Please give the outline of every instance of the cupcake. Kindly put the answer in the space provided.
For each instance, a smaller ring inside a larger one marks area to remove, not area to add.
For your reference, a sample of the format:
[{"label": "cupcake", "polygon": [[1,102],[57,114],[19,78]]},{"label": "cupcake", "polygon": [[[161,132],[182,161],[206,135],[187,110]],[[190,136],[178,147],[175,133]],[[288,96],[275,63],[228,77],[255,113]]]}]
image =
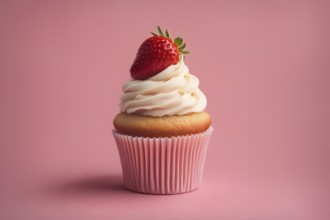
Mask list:
[{"label": "cupcake", "polygon": [[158,26],[158,33],[143,42],[130,69],[132,79],[123,85],[123,92],[120,105],[120,112],[113,121],[114,127],[113,134],[119,151],[125,186],[129,189],[137,192],[153,194],[175,194],[188,192],[198,189],[201,184],[208,144],[212,131],[210,115],[205,110],[207,102],[205,95],[200,91],[198,78],[190,73],[184,62],[184,57],[188,52],[184,50],[186,45],[180,37],[172,40],[167,30],[164,35],[162,31]]}]

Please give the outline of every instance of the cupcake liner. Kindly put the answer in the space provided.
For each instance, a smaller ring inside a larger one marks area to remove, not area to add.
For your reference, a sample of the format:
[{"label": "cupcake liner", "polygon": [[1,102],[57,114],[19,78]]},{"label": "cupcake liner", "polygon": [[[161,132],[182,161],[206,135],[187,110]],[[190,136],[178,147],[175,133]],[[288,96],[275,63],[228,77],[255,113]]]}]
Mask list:
[{"label": "cupcake liner", "polygon": [[113,129],[113,134],[116,141],[121,161],[125,186],[131,190],[144,193],[155,194],[175,194],[189,192],[195,190],[201,185],[208,143],[213,130],[211,126],[207,131],[197,134],[184,136],[180,136],[168,138],[151,138],[137,137],[121,134]]}]

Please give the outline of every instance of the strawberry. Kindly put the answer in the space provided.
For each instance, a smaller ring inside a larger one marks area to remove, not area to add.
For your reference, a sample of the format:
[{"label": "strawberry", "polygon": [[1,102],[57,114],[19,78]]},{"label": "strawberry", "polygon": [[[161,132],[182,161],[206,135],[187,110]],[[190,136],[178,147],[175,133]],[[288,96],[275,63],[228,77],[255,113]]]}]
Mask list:
[{"label": "strawberry", "polygon": [[137,54],[135,59],[130,69],[131,77],[136,80],[143,80],[151,77],[155,75],[165,69],[169,66],[175,64],[179,61],[179,54],[186,54],[190,52],[184,51],[185,45],[182,38],[178,37],[172,40],[167,30],[164,35],[160,27],[158,26],[159,35],[152,33],[153,36],[145,40],[140,47]]}]

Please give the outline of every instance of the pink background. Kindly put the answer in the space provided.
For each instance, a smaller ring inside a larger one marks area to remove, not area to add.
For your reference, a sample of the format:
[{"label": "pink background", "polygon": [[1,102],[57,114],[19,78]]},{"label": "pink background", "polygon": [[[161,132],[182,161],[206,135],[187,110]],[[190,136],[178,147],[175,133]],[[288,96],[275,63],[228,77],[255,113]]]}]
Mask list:
[{"label": "pink background", "polygon": [[[6,220],[95,219],[158,219],[227,219],[277,219],[322,220],[330,219],[329,165],[330,145],[330,90],[329,37],[330,4],[326,1],[171,1],[162,2],[144,0],[137,4],[126,1],[15,1],[0,1],[0,219]],[[123,188],[119,157],[112,134],[112,119],[119,110],[118,106],[122,84],[129,79],[129,69],[139,45],[159,25],[169,29],[173,36],[181,35],[187,43],[187,48],[192,52],[185,60],[192,73],[199,77],[201,88],[208,97],[208,111],[212,116],[215,132],[211,141],[206,164],[203,186],[197,192],[173,196],[155,196],[132,193]]]}]

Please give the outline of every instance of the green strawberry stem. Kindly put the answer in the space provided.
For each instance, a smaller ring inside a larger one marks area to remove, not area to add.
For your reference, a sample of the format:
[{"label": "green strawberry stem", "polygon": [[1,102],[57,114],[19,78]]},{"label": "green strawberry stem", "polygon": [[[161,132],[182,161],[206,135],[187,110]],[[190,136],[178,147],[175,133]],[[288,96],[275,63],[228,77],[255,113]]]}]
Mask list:
[{"label": "green strawberry stem", "polygon": [[[183,50],[185,49],[186,45],[183,41],[184,40],[180,37],[178,37],[174,39],[174,43],[178,48],[179,52],[183,54],[187,54],[191,53],[188,51]],[[156,34],[152,32],[150,33],[154,36],[162,36],[167,38],[171,40],[171,38],[168,31],[166,29],[165,34],[166,35],[164,35],[162,30],[161,30],[160,26],[157,27],[158,31],[158,34]]]}]

